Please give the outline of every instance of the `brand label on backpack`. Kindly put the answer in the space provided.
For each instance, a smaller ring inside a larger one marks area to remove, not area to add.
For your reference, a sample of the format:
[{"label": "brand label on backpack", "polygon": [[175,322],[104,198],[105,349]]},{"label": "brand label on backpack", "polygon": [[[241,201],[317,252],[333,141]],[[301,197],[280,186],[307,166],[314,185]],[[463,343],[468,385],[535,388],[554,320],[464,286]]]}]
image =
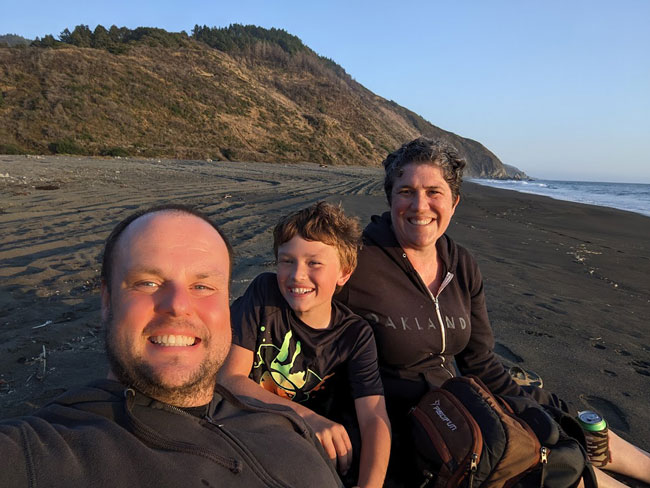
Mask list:
[{"label": "brand label on backpack", "polygon": [[446,425],[451,431],[457,430],[457,426],[449,419],[440,406],[440,400],[435,400],[431,405],[438,416]]}]

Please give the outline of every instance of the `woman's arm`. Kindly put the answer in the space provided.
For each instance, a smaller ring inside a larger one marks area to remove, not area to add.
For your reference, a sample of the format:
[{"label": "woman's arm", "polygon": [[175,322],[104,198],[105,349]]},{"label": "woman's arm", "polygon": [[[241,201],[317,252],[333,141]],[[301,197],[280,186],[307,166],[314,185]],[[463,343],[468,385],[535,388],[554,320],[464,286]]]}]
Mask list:
[{"label": "woman's arm", "polygon": [[249,378],[253,363],[254,355],[252,351],[233,344],[227,358],[218,373],[218,382],[226,387],[237,395],[255,398],[266,403],[282,405],[290,408],[303,418],[319,439],[328,457],[337,463],[339,472],[344,474],[349,469],[352,459],[352,445],[347,432],[343,426],[317,414],[310,409],[290,400],[279,396],[266,390]]},{"label": "woman's arm", "polygon": [[361,455],[359,473],[358,486],[362,488],[383,486],[390,455],[391,441],[390,423],[387,415],[384,397],[379,394],[355,399],[355,407],[361,435]]}]

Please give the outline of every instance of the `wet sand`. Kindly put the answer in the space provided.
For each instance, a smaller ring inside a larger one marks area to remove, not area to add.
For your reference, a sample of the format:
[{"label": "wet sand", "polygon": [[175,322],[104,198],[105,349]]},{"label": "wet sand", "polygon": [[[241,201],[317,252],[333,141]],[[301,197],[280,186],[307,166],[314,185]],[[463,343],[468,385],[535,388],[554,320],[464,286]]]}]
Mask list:
[{"label": "wet sand", "polygon": [[[193,161],[102,159],[51,157],[0,156],[0,418],[28,413],[69,388],[107,374],[99,312],[99,260],[103,241],[117,221],[138,208],[169,202],[192,204],[214,217],[230,238],[237,252],[231,298],[239,296],[257,273],[273,269],[271,230],[280,216],[322,199],[342,203],[347,212],[359,216],[364,225],[371,215],[386,210],[381,170],[370,168]],[[613,429],[646,450],[650,449],[650,328],[650,218],[617,210],[565,202],[467,183],[448,234],[473,252],[483,271],[490,315],[497,341],[497,351],[507,364],[518,364],[542,375],[546,387],[580,408],[593,408],[605,415]]]}]

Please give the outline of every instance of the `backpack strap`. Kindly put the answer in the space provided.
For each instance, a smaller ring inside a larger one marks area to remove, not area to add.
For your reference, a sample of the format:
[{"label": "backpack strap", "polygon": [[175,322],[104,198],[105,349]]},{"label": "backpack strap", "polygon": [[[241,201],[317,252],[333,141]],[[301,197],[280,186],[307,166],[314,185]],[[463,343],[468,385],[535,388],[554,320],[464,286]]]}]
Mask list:
[{"label": "backpack strap", "polygon": [[595,474],[593,467],[590,462],[587,462],[584,470],[582,474],[582,478],[584,481],[584,488],[598,488],[597,482]]}]

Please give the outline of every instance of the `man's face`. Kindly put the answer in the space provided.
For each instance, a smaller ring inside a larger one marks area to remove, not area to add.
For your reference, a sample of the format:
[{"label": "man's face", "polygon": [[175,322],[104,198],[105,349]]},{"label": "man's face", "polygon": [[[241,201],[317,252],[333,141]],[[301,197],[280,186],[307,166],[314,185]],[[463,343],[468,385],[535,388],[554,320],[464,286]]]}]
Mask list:
[{"label": "man's face", "polygon": [[208,223],[193,215],[174,211],[162,211],[140,217],[130,224],[120,237],[114,250],[111,288],[102,287],[102,315],[106,328],[106,346],[113,375],[119,380],[159,400],[179,406],[195,406],[208,403],[212,397],[216,374],[228,352],[231,340],[228,287],[229,271],[229,254],[223,239]]}]

